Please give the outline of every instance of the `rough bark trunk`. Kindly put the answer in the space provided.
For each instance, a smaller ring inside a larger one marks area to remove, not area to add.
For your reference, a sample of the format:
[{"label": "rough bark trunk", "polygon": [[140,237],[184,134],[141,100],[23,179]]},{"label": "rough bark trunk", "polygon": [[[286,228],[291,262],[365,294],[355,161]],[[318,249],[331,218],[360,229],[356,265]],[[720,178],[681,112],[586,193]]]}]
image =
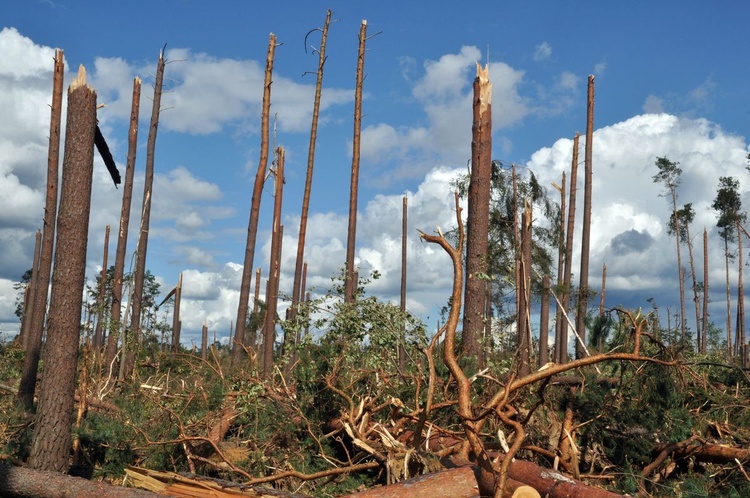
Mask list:
[{"label": "rough bark trunk", "polygon": [[131,372],[133,367],[135,348],[141,339],[141,322],[143,291],[146,271],[146,264],[154,172],[155,154],[155,148],[160,112],[160,105],[165,67],[164,52],[162,49],[159,55],[156,72],[152,111],[147,144],[147,149],[141,223],[136,252],[135,272],[133,283],[130,326],[133,333],[132,347],[128,346],[125,373],[127,377]]},{"label": "rough bark trunk", "polygon": [[356,271],[354,265],[356,242],[356,231],[358,187],[360,160],[360,148],[364,70],[364,62],[365,58],[367,21],[363,20],[360,27],[355,89],[355,102],[354,115],[352,160],[350,190],[349,213],[347,242],[345,288],[345,302],[349,303],[353,301],[357,288]]},{"label": "rough bark trunk", "polygon": [[[560,299],[564,314],[568,315],[572,290],[571,286],[572,276],[572,260],[577,194],[578,163],[579,157],[579,141],[580,135],[576,132],[573,141],[571,172],[566,235],[564,279],[562,289],[562,295]],[[558,363],[568,363],[568,337],[569,327],[568,320],[565,318],[560,326],[560,339],[559,343],[561,347],[559,352]]]},{"label": "rough bark trunk", "polygon": [[93,167],[94,136],[96,127],[96,93],[86,83],[85,69],[81,65],[78,75],[69,88],[64,161],[59,213],[57,224],[56,251],[49,317],[49,330],[45,354],[45,371],[40,385],[39,402],[34,427],[34,436],[29,463],[36,469],[66,472],[71,448],[71,426],[76,380],[76,372],[84,288]]},{"label": "rough bark trunk", "polygon": [[[284,176],[285,150],[278,146],[276,153],[277,157],[276,168],[274,172],[275,180],[274,208],[273,219],[273,228],[271,248],[271,257],[269,268],[268,292],[266,298],[267,304],[264,328],[264,348],[262,377],[269,380],[273,369],[273,350],[276,334],[276,316],[279,288],[281,247],[283,236],[283,228],[281,222]],[[289,352],[282,347],[282,356]],[[286,337],[283,346],[288,347]]]},{"label": "rough bark trunk", "polygon": [[272,79],[276,41],[276,36],[271,32],[269,39],[269,43],[266,62],[261,120],[261,140],[259,164],[254,183],[243,270],[234,339],[232,346],[231,364],[233,368],[238,368],[244,356],[244,338],[248,315],[251,280],[253,270],[255,247],[261,200],[268,159],[269,141],[269,123]]},{"label": "rough bark trunk", "polygon": [[468,194],[466,256],[466,279],[465,283],[462,344],[463,355],[476,358],[477,366],[481,366],[481,350],[480,339],[484,330],[485,286],[482,276],[487,274],[488,263],[487,259],[492,165],[492,118],[491,114],[492,84],[489,78],[489,65],[483,68],[477,62],[477,72],[473,86],[473,116],[471,154],[471,173]]},{"label": "rough bark trunk", "polygon": [[18,399],[27,411],[32,409],[42,342],[45,326],[45,320],[52,264],[57,210],[59,154],[64,69],[63,50],[56,50],[55,55],[49,141],[44,226],[37,281],[37,290],[32,308],[33,312],[30,323],[28,340],[21,381],[19,386]]},{"label": "rough bark trunk", "polygon": [[128,150],[119,227],[118,238],[113,276],[112,295],[112,307],[110,315],[111,324],[107,344],[106,356],[108,364],[112,364],[117,354],[119,337],[121,332],[122,308],[121,310],[125,259],[126,258],[134,173],[137,148],[138,129],[141,87],[141,78],[135,77],[133,84],[132,100],[128,138]]},{"label": "rough bark trunk", "polygon": [[103,497],[112,498],[149,498],[160,496],[148,491],[109,485],[103,482],[97,482],[75,477],[61,475],[55,472],[36,470],[0,464],[0,495],[9,498],[99,498]]},{"label": "rough bark trunk", "polygon": [[587,121],[585,155],[584,208],[583,217],[580,270],[579,293],[576,322],[576,329],[581,340],[576,343],[576,358],[582,358],[587,355],[585,350],[586,336],[586,330],[585,321],[588,304],[588,282],[592,204],[592,152],[594,119],[594,76],[590,75],[588,79],[587,106]]}]

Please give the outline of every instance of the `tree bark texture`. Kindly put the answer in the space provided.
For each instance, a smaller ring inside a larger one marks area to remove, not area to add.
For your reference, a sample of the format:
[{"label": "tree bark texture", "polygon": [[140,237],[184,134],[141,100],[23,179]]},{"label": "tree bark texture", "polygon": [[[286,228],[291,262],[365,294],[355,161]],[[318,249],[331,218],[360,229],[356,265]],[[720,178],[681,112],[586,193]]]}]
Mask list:
[{"label": "tree bark texture", "polygon": [[107,344],[106,356],[107,364],[111,364],[117,354],[122,319],[121,308],[125,260],[126,258],[134,173],[137,148],[138,128],[141,88],[141,79],[135,76],[133,84],[132,100],[128,138],[128,149],[120,219],[113,277],[112,292],[112,309],[110,315],[111,324]]},{"label": "tree bark texture", "polygon": [[[162,49],[159,55],[156,72],[152,111],[147,144],[147,149],[141,223],[136,251],[136,263],[133,283],[132,302],[131,309],[132,313],[130,326],[133,332],[134,341],[133,345],[137,344],[141,336],[141,320],[143,291],[145,278],[148,241],[154,172],[155,154],[155,148],[160,112],[160,105],[165,67],[164,53]],[[135,349],[128,348],[128,364],[127,373],[130,373],[132,366],[131,362]]]},{"label": "tree bark texture", "polygon": [[64,70],[63,50],[56,50],[55,55],[49,141],[44,226],[37,281],[37,287],[32,308],[33,312],[30,323],[28,340],[21,381],[19,387],[18,398],[26,410],[32,410],[43,334],[45,327],[45,320],[52,264],[57,210],[59,154]]},{"label": "tree bark texture", "polygon": [[41,384],[30,461],[34,468],[62,472],[67,470],[71,444],[71,426],[76,384],[76,374],[86,261],[93,167],[94,137],[96,126],[96,92],[86,85],[85,70],[82,65],[77,77],[69,88],[64,161],[59,213],[57,224],[56,251],[50,305],[48,335],[45,353],[45,369]]},{"label": "tree bark texture", "polygon": [[462,349],[464,354],[476,358],[481,364],[481,349],[479,340],[482,336],[484,327],[485,287],[482,275],[487,275],[488,261],[489,205],[490,201],[492,164],[492,118],[491,114],[492,84],[489,78],[489,65],[483,68],[477,63],[477,73],[473,86],[473,116],[471,154],[471,171],[467,205],[466,275],[464,303]]},{"label": "tree bark texture", "polygon": [[0,495],[9,498],[147,498],[160,496],[149,491],[113,486],[103,482],[92,481],[81,478],[62,475],[55,472],[36,470],[0,464]]},{"label": "tree bark texture", "polygon": [[576,329],[581,340],[576,343],[576,357],[581,358],[585,356],[586,330],[585,320],[588,306],[588,284],[592,204],[593,171],[592,164],[593,159],[592,154],[594,119],[594,75],[588,76],[586,141],[584,164],[585,168],[584,193],[584,204],[581,249],[579,292],[576,321]]},{"label": "tree bark texture", "polygon": [[355,100],[353,134],[353,144],[350,189],[349,214],[347,241],[345,288],[345,302],[349,303],[353,301],[357,286],[356,271],[354,265],[356,242],[356,231],[358,188],[360,161],[360,148],[363,92],[364,67],[366,44],[367,20],[362,20],[359,35],[359,42],[355,88]]},{"label": "tree bark texture", "polygon": [[100,352],[102,346],[104,330],[103,323],[107,315],[105,311],[105,305],[107,282],[108,250],[109,246],[110,226],[106,224],[103,253],[103,260],[101,277],[98,316],[93,338],[93,347],[95,351]]},{"label": "tree bark texture", "polygon": [[269,37],[269,43],[266,62],[261,120],[261,138],[259,163],[254,184],[244,261],[234,338],[232,346],[231,364],[233,368],[238,368],[244,356],[244,338],[248,316],[249,300],[260,207],[268,159],[269,141],[269,131],[272,77],[276,44],[276,37],[272,32]]},{"label": "tree bark texture", "polygon": [[40,257],[42,234],[41,230],[37,229],[35,237],[35,241],[31,280],[26,288],[24,303],[24,312],[19,341],[24,351],[27,351],[29,340],[29,331],[33,314],[33,304],[35,300],[37,289],[39,285],[37,281]]}]

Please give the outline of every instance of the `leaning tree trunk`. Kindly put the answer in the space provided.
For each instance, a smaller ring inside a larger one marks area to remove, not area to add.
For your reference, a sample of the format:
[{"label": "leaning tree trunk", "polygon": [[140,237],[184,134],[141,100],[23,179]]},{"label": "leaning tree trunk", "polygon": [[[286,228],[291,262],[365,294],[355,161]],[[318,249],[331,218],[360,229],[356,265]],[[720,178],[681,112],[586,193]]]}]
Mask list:
[{"label": "leaning tree trunk", "polygon": [[685,345],[686,332],[685,323],[685,314],[684,297],[685,293],[684,274],[681,259],[680,228],[678,211],[677,208],[677,197],[675,187],[670,187],[673,204],[673,215],[675,223],[676,253],[677,257],[680,307],[680,344],[683,348]]},{"label": "leaning tree trunk", "polygon": [[71,448],[71,428],[76,382],[77,359],[86,264],[86,254],[92,185],[94,138],[96,126],[96,93],[86,82],[85,69],[81,66],[77,77],[69,87],[65,147],[59,216],[57,222],[56,251],[49,317],[49,330],[45,354],[45,373],[42,379],[30,458],[32,468],[66,472]]},{"label": "leaning tree trunk", "polygon": [[141,78],[135,77],[133,83],[132,99],[128,140],[128,149],[119,228],[112,287],[112,307],[110,315],[111,324],[107,342],[106,357],[108,366],[112,364],[117,354],[118,342],[120,336],[122,315],[121,310],[124,270],[126,256],[134,174],[137,146],[139,113],[141,89]]},{"label": "leaning tree trunk", "polygon": [[[577,182],[579,151],[578,153],[580,135],[576,132],[573,141],[570,188],[567,222],[565,249],[565,258],[564,279],[561,291],[562,295],[560,300],[562,305],[563,312],[567,318],[569,308],[570,299],[572,291],[571,287],[572,277],[572,258],[576,209],[577,193]],[[568,337],[569,325],[566,317],[558,326],[558,331],[560,335],[560,339],[558,343],[560,347],[557,359],[558,363],[568,363]]]},{"label": "leaning tree trunk", "polygon": [[357,203],[360,160],[360,147],[363,91],[364,69],[367,21],[363,20],[360,27],[355,89],[355,101],[353,135],[353,145],[350,190],[349,213],[347,240],[345,287],[345,302],[350,303],[354,300],[354,295],[357,288],[356,271],[354,267],[356,240]]},{"label": "leaning tree trunk", "polygon": [[234,338],[232,346],[231,364],[233,368],[238,368],[244,356],[244,337],[247,323],[251,280],[253,269],[255,247],[261,200],[268,159],[271,92],[276,36],[270,33],[266,63],[261,120],[261,140],[259,164],[255,179],[251,207],[240,292]]},{"label": "leaning tree trunk", "polygon": [[18,399],[27,411],[32,409],[39,361],[44,330],[49,285],[52,265],[57,207],[60,133],[62,110],[62,100],[64,69],[63,50],[56,50],[55,56],[48,156],[44,227],[37,280],[36,284],[37,288],[32,306],[32,313],[22,375],[19,386]]},{"label": "leaning tree trunk", "polygon": [[685,227],[686,233],[686,242],[689,253],[689,261],[691,270],[692,282],[693,298],[695,310],[696,326],[696,350],[700,352],[700,347],[702,331],[700,316],[700,304],[698,289],[693,251],[693,243],[690,235],[689,224],[686,223]]},{"label": "leaning tree trunk", "polygon": [[304,254],[309,206],[312,182],[319,115],[324,65],[326,60],[325,52],[329,27],[332,13],[330,8],[327,12],[322,34],[320,48],[317,52],[319,56],[312,118],[308,154],[307,168],[299,230],[292,296],[292,301],[289,318],[293,321],[298,311],[298,307],[304,293],[304,289],[301,284],[302,276],[302,269],[304,262]]},{"label": "leaning tree trunk", "polygon": [[131,312],[132,312],[130,325],[133,332],[133,347],[128,347],[125,375],[129,375],[132,371],[135,351],[135,346],[139,343],[141,335],[141,321],[143,292],[145,277],[148,240],[154,171],[155,149],[160,111],[160,105],[165,67],[164,52],[163,48],[159,55],[155,80],[153,103],[148,139],[141,223],[136,252],[136,265],[133,286]]},{"label": "leaning tree trunk", "polygon": [[492,84],[489,78],[489,66],[483,68],[477,63],[477,74],[474,81],[473,114],[471,153],[471,171],[468,196],[466,256],[466,273],[463,322],[462,349],[465,355],[476,358],[480,367],[482,358],[480,342],[484,327],[485,285],[482,276],[487,274],[488,262],[487,258],[488,248],[489,219],[492,166],[492,119],[491,114]]},{"label": "leaning tree trunk", "polygon": [[23,317],[19,341],[23,350],[27,351],[29,340],[29,334],[30,324],[33,314],[33,304],[35,300],[38,284],[38,272],[40,257],[42,234],[40,229],[37,229],[35,237],[34,255],[32,265],[32,272],[30,280],[26,287],[24,299]]},{"label": "leaning tree trunk", "polygon": [[592,156],[594,101],[594,76],[590,75],[588,79],[587,112],[587,121],[585,155],[584,211],[583,217],[580,270],[579,293],[576,321],[576,327],[580,340],[576,345],[576,358],[582,358],[587,355],[585,350],[586,332],[585,322],[588,300],[588,282],[592,204]]},{"label": "leaning tree trunk", "polygon": [[[276,152],[277,156],[276,168],[274,172],[275,180],[275,187],[272,240],[271,247],[271,259],[269,267],[269,273],[268,290],[266,298],[267,302],[266,314],[264,326],[264,344],[262,377],[269,380],[273,369],[273,350],[276,334],[275,330],[279,288],[281,246],[283,238],[283,229],[281,222],[283,192],[285,151],[282,147],[278,147]],[[282,355],[288,352],[282,350]]]}]

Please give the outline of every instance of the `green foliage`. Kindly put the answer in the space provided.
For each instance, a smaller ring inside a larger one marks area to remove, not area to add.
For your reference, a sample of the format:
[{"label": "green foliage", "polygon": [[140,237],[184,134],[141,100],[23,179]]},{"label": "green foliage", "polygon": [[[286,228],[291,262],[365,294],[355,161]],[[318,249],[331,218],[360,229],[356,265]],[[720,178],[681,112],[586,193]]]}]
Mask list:
[{"label": "green foliage", "polygon": [[19,321],[23,321],[24,309],[24,297],[26,289],[31,281],[33,268],[26,270],[22,276],[20,281],[13,284],[13,288],[16,292],[14,315],[18,317]]},{"label": "green foliage", "polygon": [[719,183],[719,189],[712,205],[713,209],[718,212],[719,216],[717,223],[720,236],[727,242],[734,242],[736,235],[736,223],[745,221],[747,216],[742,210],[741,198],[739,192],[739,181],[732,177],[725,177],[721,176]]}]

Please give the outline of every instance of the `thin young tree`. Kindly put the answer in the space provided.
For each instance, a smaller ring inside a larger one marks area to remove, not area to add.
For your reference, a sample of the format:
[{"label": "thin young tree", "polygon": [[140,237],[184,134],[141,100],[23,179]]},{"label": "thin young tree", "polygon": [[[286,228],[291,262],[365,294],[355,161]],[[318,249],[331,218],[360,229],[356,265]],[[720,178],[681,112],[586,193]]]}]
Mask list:
[{"label": "thin young tree", "polygon": [[256,174],[252,196],[251,207],[240,292],[234,338],[232,345],[231,364],[233,368],[238,368],[244,355],[244,337],[248,314],[251,279],[253,271],[254,257],[261,200],[269,154],[269,134],[271,90],[275,50],[276,46],[276,37],[272,32],[269,37],[269,44],[267,53],[262,104],[261,123],[261,139],[259,165]]},{"label": "thin young tree", "polygon": [[681,242],[687,246],[692,280],[692,286],[696,325],[696,350],[700,350],[702,327],[700,315],[700,303],[696,273],[693,252],[693,245],[690,233],[690,224],[694,221],[695,213],[691,203],[687,203],[675,213],[671,214],[668,229],[668,235],[675,235],[678,223],[680,230],[679,237]]},{"label": "thin young tree", "polygon": [[[267,307],[264,328],[264,344],[262,377],[269,380],[273,369],[273,348],[276,336],[276,313],[278,302],[280,272],[281,246],[283,238],[283,228],[281,222],[284,176],[285,150],[279,146],[276,151],[275,169],[273,171],[275,183],[274,196],[273,228],[271,244],[271,257],[269,268],[268,292],[266,297]],[[282,356],[289,351],[291,334],[286,334],[282,349]]]},{"label": "thin young tree", "polygon": [[680,218],[678,214],[677,201],[677,188],[681,181],[680,177],[682,172],[678,162],[671,161],[665,157],[657,157],[655,164],[660,172],[652,177],[654,182],[663,184],[672,206],[672,214],[674,229],[671,233],[676,236],[676,250],[678,270],[680,308],[680,328],[681,344],[684,345],[686,332],[685,327],[684,286],[684,276],[681,258],[681,237]]},{"label": "thin young tree", "polygon": [[727,332],[727,350],[730,357],[734,349],[733,344],[731,318],[731,298],[729,278],[729,262],[734,256],[729,250],[729,242],[733,243],[738,235],[737,228],[741,222],[745,221],[746,216],[742,211],[742,205],[739,190],[739,181],[735,178],[722,176],[719,180],[719,189],[711,207],[719,214],[717,225],[719,229],[719,234],[724,243],[726,286]]},{"label": "thin young tree", "polygon": [[41,230],[37,229],[35,236],[35,241],[33,261],[29,280],[24,292],[24,298],[22,312],[22,322],[19,341],[24,351],[28,349],[30,321],[33,314],[33,304],[38,285],[37,284],[42,235]]},{"label": "thin young tree", "polygon": [[519,363],[518,372],[520,377],[530,374],[531,343],[530,322],[531,275],[532,235],[532,216],[531,205],[527,202],[521,217],[520,237],[521,241],[519,272],[520,277],[517,283],[519,298],[519,307],[517,311],[517,341],[519,352]]},{"label": "thin young tree", "polygon": [[144,186],[140,230],[136,249],[135,270],[131,295],[131,319],[130,324],[133,334],[133,347],[128,347],[125,375],[129,375],[132,370],[134,357],[135,347],[139,342],[141,337],[141,321],[142,315],[147,254],[153,186],[156,142],[161,106],[161,100],[165,68],[164,49],[163,47],[158,58],[154,89],[152,111],[147,144]]},{"label": "thin young tree", "polygon": [[543,275],[542,288],[539,333],[539,366],[541,367],[548,363],[549,359],[549,346],[548,342],[549,324],[549,305],[550,283],[550,279],[548,275]]},{"label": "thin young tree", "polygon": [[488,274],[488,250],[491,188],[492,184],[492,119],[491,115],[492,83],[489,78],[489,65],[483,67],[477,63],[476,74],[473,85],[473,114],[471,156],[471,170],[468,197],[467,216],[466,271],[463,323],[462,348],[464,355],[477,359],[477,365],[481,366],[482,356],[480,342],[484,327],[485,289],[484,276]]},{"label": "thin young tree", "polygon": [[77,76],[68,89],[68,103],[65,148],[59,215],[57,221],[56,252],[50,305],[48,335],[45,351],[44,374],[40,386],[39,399],[30,456],[30,464],[34,469],[62,472],[67,470],[72,441],[71,434],[83,296],[93,171],[93,154],[96,123],[96,92],[86,84],[86,70],[81,66]]},{"label": "thin young tree", "polygon": [[56,50],[54,67],[47,170],[47,178],[44,223],[42,241],[37,279],[35,283],[37,288],[32,306],[32,312],[23,369],[18,391],[18,399],[26,410],[31,410],[33,406],[38,367],[45,325],[48,292],[52,267],[57,208],[59,162],[64,70],[63,50]]},{"label": "thin young tree", "polygon": [[[566,174],[563,170],[560,186],[553,182],[553,186],[560,194],[560,209],[559,230],[560,236],[559,238],[556,287],[555,293],[560,293],[562,289],[564,277],[565,243],[566,209],[567,211],[566,200]],[[555,325],[555,342],[552,357],[554,362],[559,362],[561,347],[561,335],[562,322],[565,321],[563,314],[567,312],[559,304],[556,306]]]},{"label": "thin young tree", "polygon": [[367,36],[366,37],[367,20],[362,20],[359,33],[359,44],[356,74],[353,134],[353,143],[350,188],[349,214],[347,238],[345,289],[345,302],[349,303],[353,302],[357,286],[356,271],[354,265],[356,242],[357,205],[360,162],[360,150],[364,70],[364,66]]},{"label": "thin young tree", "polygon": [[699,346],[699,350],[701,354],[706,354],[706,348],[707,342],[706,338],[708,329],[708,325],[709,281],[708,245],[708,239],[707,230],[704,226],[703,237],[703,290],[703,301],[702,328],[703,332]]},{"label": "thin young tree", "polygon": [[108,365],[112,364],[117,354],[118,346],[118,341],[120,337],[122,316],[122,300],[124,269],[126,256],[134,174],[137,148],[138,128],[141,90],[141,78],[135,77],[133,83],[132,99],[128,137],[128,148],[119,227],[112,286],[112,306],[110,314],[111,323],[107,342],[106,357]]},{"label": "thin young tree", "polygon": [[[402,241],[401,264],[400,306],[402,315],[406,313],[406,293],[407,271],[407,232],[408,218],[407,197],[404,195],[402,205]],[[399,372],[404,373],[406,365],[406,356],[405,341],[406,323],[403,322],[400,333],[400,339],[398,345],[398,364]]]},{"label": "thin young tree", "polygon": [[105,233],[103,255],[103,261],[101,277],[99,300],[99,308],[97,311],[97,322],[95,328],[93,339],[93,349],[100,354],[103,341],[104,328],[103,324],[107,318],[108,314],[105,304],[107,285],[108,253],[109,245],[109,239],[111,226],[106,224]]},{"label": "thin young tree", "polygon": [[593,171],[592,161],[593,157],[594,99],[594,75],[589,75],[588,80],[587,103],[587,120],[584,165],[585,174],[584,179],[584,198],[582,228],[581,254],[576,324],[576,329],[580,339],[576,344],[576,358],[582,358],[587,355],[585,350],[586,334],[586,319],[589,289],[588,284],[592,203]]}]

